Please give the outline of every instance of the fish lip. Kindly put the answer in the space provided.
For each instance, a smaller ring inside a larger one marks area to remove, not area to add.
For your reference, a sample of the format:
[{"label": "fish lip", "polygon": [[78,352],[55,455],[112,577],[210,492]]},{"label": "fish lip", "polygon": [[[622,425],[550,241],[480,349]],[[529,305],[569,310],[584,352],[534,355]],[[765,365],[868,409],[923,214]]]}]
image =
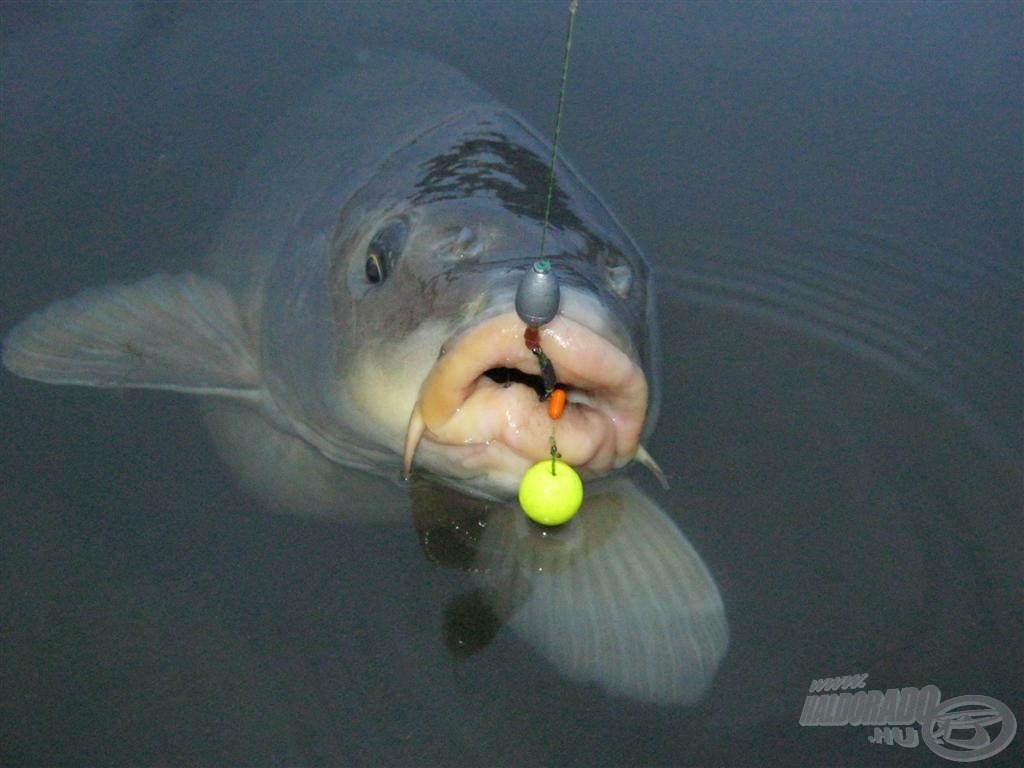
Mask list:
[{"label": "fish lip", "polygon": [[505,311],[488,317],[458,331],[443,344],[438,359],[425,380],[409,424],[405,455],[407,473],[422,437],[417,463],[441,475],[467,478],[500,492],[515,493],[520,477],[530,465],[550,455],[550,435],[555,434],[559,452],[586,478],[598,477],[629,462],[635,456],[646,416],[648,396],[647,380],[638,362],[616,342],[594,329],[609,326],[602,317],[586,322],[560,315],[540,330],[540,345],[554,366],[559,383],[569,392],[569,403],[559,421],[549,419],[546,405],[529,385],[515,383],[504,387],[485,375],[493,369],[510,368],[535,377],[541,372],[537,358],[524,343],[525,323],[513,312]]}]

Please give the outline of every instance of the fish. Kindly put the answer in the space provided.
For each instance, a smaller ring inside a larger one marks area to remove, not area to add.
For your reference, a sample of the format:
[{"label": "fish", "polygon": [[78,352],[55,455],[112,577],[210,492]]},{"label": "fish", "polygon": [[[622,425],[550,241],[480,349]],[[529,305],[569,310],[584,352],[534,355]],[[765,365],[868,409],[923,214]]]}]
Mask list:
[{"label": "fish", "polygon": [[[497,616],[571,678],[635,699],[669,704],[697,702],[709,687],[729,642],[723,603],[712,575],[668,514],[620,470],[637,461],[659,471],[642,443],[655,426],[659,404],[659,356],[652,272],[638,245],[569,160],[557,159],[544,254],[557,276],[561,299],[557,314],[539,329],[539,341],[568,400],[553,432],[537,357],[523,340],[527,327],[514,308],[516,288],[540,253],[552,149],[524,119],[463,74],[424,55],[393,51],[361,54],[350,68],[303,95],[269,131],[247,169],[200,271],[153,275],[133,284],[90,288],[32,314],[6,334],[2,364],[17,376],[52,384],[166,390],[198,395],[212,439],[242,484],[274,508],[310,512],[357,510],[371,520],[385,505],[356,478],[369,476],[395,488],[409,482],[438,484],[482,502],[489,534],[474,554],[475,569]],[[548,455],[554,433],[558,450],[589,486],[580,515],[555,534],[528,525],[512,500],[525,470]],[[568,559],[559,566],[542,566],[551,556]]]}]

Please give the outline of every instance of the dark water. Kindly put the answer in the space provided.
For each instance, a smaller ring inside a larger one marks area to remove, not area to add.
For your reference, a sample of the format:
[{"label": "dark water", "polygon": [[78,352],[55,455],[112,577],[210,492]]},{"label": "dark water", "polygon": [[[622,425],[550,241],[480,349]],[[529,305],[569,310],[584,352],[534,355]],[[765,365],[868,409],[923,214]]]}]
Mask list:
[{"label": "dark water", "polygon": [[[267,514],[239,492],[207,441],[194,404],[182,396],[51,388],[3,375],[0,596],[0,762],[5,765],[350,764],[452,765],[943,764],[929,749],[870,744],[866,727],[808,728],[798,722],[810,680],[867,671],[869,688],[937,685],[945,696],[993,696],[1021,713],[1021,492],[1022,14],[1020,4],[610,4],[583,0],[563,136],[567,151],[620,215],[663,275],[664,403],[651,450],[673,477],[672,494],[647,489],[685,531],[718,580],[731,624],[731,650],[705,703],[686,709],[637,704],[568,681],[508,631],[475,656],[453,659],[441,638],[445,605],[470,587],[465,575],[428,564],[410,524],[362,527]],[[260,132],[303,83],[342,64],[359,47],[404,46],[453,62],[541,127],[551,124],[564,22],[562,3],[333,5],[5,5],[0,6],[3,285],[0,329],[79,287],[196,267]],[[1016,764],[1021,737],[984,765]]]}]

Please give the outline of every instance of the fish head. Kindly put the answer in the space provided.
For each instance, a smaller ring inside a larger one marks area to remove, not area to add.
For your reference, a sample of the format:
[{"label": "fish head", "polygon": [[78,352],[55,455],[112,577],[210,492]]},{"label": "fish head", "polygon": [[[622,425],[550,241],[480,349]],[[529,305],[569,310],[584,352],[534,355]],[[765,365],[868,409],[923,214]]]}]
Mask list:
[{"label": "fish head", "polygon": [[[499,497],[514,493],[525,470],[550,455],[552,434],[562,457],[586,478],[595,478],[627,464],[637,453],[642,434],[653,424],[656,355],[649,269],[641,253],[610,212],[568,164],[559,161],[550,206],[550,224],[543,233],[551,149],[518,118],[504,111],[473,110],[431,129],[392,154],[372,178],[347,200],[331,236],[331,299],[338,332],[338,382],[351,424],[362,434],[404,456],[406,472],[414,466],[466,491]],[[527,326],[515,310],[515,290],[541,254],[541,241],[562,295],[557,315],[539,329],[540,345],[568,398],[564,413],[556,422],[549,418],[538,357],[525,342]]]}]

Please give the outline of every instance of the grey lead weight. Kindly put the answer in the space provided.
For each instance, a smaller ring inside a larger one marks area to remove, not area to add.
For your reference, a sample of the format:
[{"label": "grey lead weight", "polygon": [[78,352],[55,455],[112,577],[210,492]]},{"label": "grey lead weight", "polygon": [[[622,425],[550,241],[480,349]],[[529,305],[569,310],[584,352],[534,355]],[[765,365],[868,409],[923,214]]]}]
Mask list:
[{"label": "grey lead weight", "polygon": [[560,301],[560,289],[549,260],[545,259],[534,263],[522,278],[517,289],[515,303],[517,314],[529,327],[539,327],[550,322],[558,312]]}]

